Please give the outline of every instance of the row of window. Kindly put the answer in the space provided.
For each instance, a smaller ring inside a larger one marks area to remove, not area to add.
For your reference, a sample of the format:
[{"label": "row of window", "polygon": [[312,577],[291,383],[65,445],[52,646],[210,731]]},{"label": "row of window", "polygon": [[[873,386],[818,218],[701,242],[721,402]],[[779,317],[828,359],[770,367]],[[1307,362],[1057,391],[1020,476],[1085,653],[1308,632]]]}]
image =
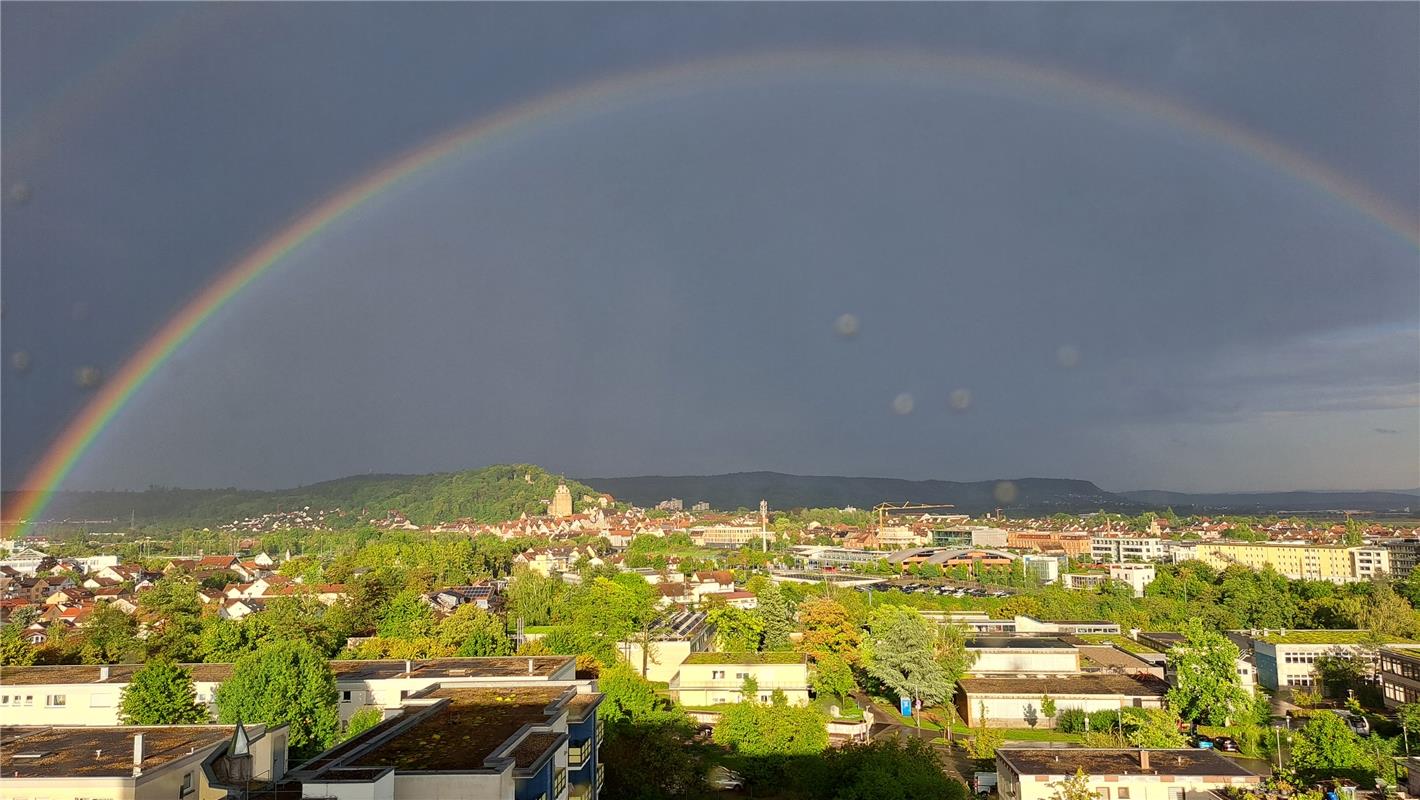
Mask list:
[{"label": "row of window", "polygon": [[[34,695],[0,695],[0,706],[20,707],[21,706],[30,707],[34,706]],[[67,696],[61,694],[45,695],[45,707],[54,708],[61,708],[67,706]]]}]

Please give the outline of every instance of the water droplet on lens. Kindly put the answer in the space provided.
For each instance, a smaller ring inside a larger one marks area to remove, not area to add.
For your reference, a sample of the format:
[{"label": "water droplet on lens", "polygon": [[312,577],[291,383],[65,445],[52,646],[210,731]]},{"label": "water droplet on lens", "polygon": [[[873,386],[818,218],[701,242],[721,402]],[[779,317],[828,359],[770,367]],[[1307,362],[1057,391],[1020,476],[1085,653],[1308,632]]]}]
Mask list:
[{"label": "water droplet on lens", "polygon": [[12,203],[18,205],[23,205],[32,197],[32,191],[30,185],[23,181],[18,181],[11,184],[8,188],[6,194],[7,199]]},{"label": "water droplet on lens", "polygon": [[23,373],[28,372],[32,364],[31,357],[27,351],[20,350],[12,353],[10,357],[10,365],[16,372]]},{"label": "water droplet on lens", "polygon": [[857,317],[850,313],[844,313],[837,318],[834,324],[835,330],[840,336],[849,337],[856,335],[859,330],[859,321]]},{"label": "water droplet on lens", "polygon": [[102,379],[102,373],[98,368],[91,366],[82,366],[75,370],[74,377],[75,382],[78,387],[84,389],[91,389],[98,385]]},{"label": "water droplet on lens", "polygon": [[993,490],[993,496],[996,501],[1003,505],[1008,505],[1014,502],[1018,498],[1019,492],[1018,488],[1014,482],[1010,481],[1000,481],[995,486]]},{"label": "water droplet on lens", "polygon": [[969,389],[963,388],[958,388],[950,393],[948,400],[950,408],[957,412],[963,412],[969,409],[972,403],[972,394]]},{"label": "water droplet on lens", "polygon": [[1057,362],[1063,367],[1068,368],[1072,368],[1078,365],[1081,359],[1081,353],[1078,347],[1071,345],[1063,345],[1058,348],[1056,356]]},{"label": "water droplet on lens", "polygon": [[912,394],[904,392],[897,395],[892,401],[891,406],[893,413],[900,415],[906,415],[912,413],[915,406],[915,400]]}]

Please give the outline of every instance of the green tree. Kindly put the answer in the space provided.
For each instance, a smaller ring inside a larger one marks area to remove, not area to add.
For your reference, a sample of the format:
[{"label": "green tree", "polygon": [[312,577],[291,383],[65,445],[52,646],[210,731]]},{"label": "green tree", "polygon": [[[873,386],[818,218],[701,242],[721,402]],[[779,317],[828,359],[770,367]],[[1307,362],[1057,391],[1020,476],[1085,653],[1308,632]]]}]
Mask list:
[{"label": "green tree", "polygon": [[763,646],[766,651],[776,651],[787,650],[792,647],[790,636],[795,626],[792,609],[781,587],[771,582],[758,593],[756,613],[763,625]]},{"label": "green tree", "polygon": [[509,620],[514,622],[521,617],[526,625],[546,625],[556,623],[565,600],[566,585],[560,578],[545,576],[522,567],[515,570],[514,575],[507,588],[505,609]]},{"label": "green tree", "polygon": [[741,698],[752,702],[757,699],[759,687],[758,681],[753,674],[746,674],[743,680],[740,688]]},{"label": "green tree", "polygon": [[276,642],[240,658],[234,665],[231,676],[215,691],[219,722],[226,724],[240,722],[290,725],[289,745],[293,752],[303,757],[319,752],[335,739],[339,726],[335,680],[327,659],[310,645],[302,642]]},{"label": "green tree", "polygon": [[707,610],[707,622],[715,628],[717,645],[720,650],[727,652],[759,652],[762,643],[764,627],[762,619],[752,612],[722,603],[712,603]]},{"label": "green tree", "polygon": [[409,639],[431,636],[435,629],[435,619],[433,610],[418,591],[407,589],[397,594],[391,601],[377,624],[376,630],[380,637]]},{"label": "green tree", "polygon": [[1054,719],[1057,712],[1057,705],[1055,700],[1047,694],[1043,694],[1040,701],[1040,707],[1041,715],[1047,719]]},{"label": "green tree", "polygon": [[133,618],[109,603],[101,603],[92,613],[83,629],[82,643],[80,649],[84,662],[90,664],[109,664],[121,662],[141,648],[137,638],[137,623]]},{"label": "green tree", "polygon": [[742,701],[726,709],[714,731],[714,741],[732,748],[737,754],[751,758],[805,755],[817,755],[827,747],[828,741],[824,716],[811,706],[789,706],[782,692],[775,690],[770,704],[762,704]]},{"label": "green tree", "polygon": [[831,653],[825,653],[816,657],[813,663],[813,671],[811,677],[811,686],[817,695],[843,698],[851,695],[857,687],[852,668],[842,656]]},{"label": "green tree", "polygon": [[1333,777],[1365,769],[1368,759],[1360,739],[1340,716],[1330,713],[1320,713],[1311,717],[1295,736],[1289,764],[1294,769],[1306,775],[1317,777]]},{"label": "green tree", "polygon": [[345,741],[353,738],[383,722],[383,712],[379,707],[367,706],[356,710],[345,724],[343,730],[338,737],[338,741]]},{"label": "green tree", "polygon": [[504,621],[499,617],[482,610],[476,604],[468,603],[461,606],[439,624],[438,639],[448,647],[455,648],[458,656],[502,656],[511,655],[513,651],[512,642],[507,635]]},{"label": "green tree", "polygon": [[1051,800],[1097,800],[1098,796],[1095,790],[1091,788],[1089,779],[1082,769],[1077,769],[1076,775],[1047,785],[1053,790]]},{"label": "green tree", "polygon": [[167,659],[159,658],[149,661],[134,673],[130,681],[121,692],[119,717],[127,725],[168,725],[205,723],[210,720],[208,709],[196,700],[196,694],[191,673],[185,668]]},{"label": "green tree", "polygon": [[633,800],[670,800],[674,798],[699,797],[704,787],[707,768],[702,749],[691,744],[697,728],[682,715],[677,717],[659,717],[633,724],[628,722],[608,723],[606,737],[599,751],[600,763],[606,765],[606,781],[600,796]]},{"label": "green tree", "polygon": [[999,729],[988,725],[987,714],[984,700],[980,704],[978,726],[974,729],[972,738],[967,742],[966,748],[969,755],[979,762],[987,762],[995,759],[996,751],[1004,742],[1004,733]]},{"label": "green tree", "polygon": [[967,791],[962,783],[947,776],[944,761],[930,743],[915,739],[886,739],[868,743],[855,743],[832,749],[825,754],[822,770],[813,784],[810,796],[840,800],[919,800],[923,798],[938,800],[966,800]]},{"label": "green tree", "polygon": [[1239,652],[1236,646],[1221,634],[1205,630],[1196,618],[1184,627],[1185,640],[1171,648],[1167,656],[1169,666],[1175,676],[1174,685],[1167,693],[1168,706],[1185,719],[1213,725],[1225,725],[1249,704],[1250,698],[1239,682],[1236,665]]},{"label": "green tree", "polygon": [[605,697],[598,707],[598,717],[610,723],[626,721],[639,723],[648,720],[681,716],[681,712],[657,692],[655,686],[624,662],[618,662],[603,669],[598,676],[598,687]]},{"label": "green tree", "polygon": [[37,653],[34,647],[24,640],[22,626],[12,622],[0,627],[0,666],[26,666],[31,665],[35,662]]},{"label": "green tree", "polygon": [[938,636],[935,626],[914,609],[898,605],[884,605],[876,608],[869,617],[868,634],[862,646],[864,664],[869,675],[900,696],[918,698],[926,705],[941,703],[954,693],[954,684],[936,655]]},{"label": "green tree", "polygon": [[1144,748],[1181,748],[1187,746],[1187,738],[1179,729],[1177,717],[1171,712],[1163,709],[1129,709],[1125,717],[1125,738],[1130,746]]},{"label": "green tree", "polygon": [[1402,726],[1407,733],[1411,733],[1420,734],[1420,703],[1405,703],[1398,707],[1396,714],[1397,720]]},{"label": "green tree", "polygon": [[196,581],[189,575],[178,572],[160,578],[150,589],[139,594],[139,618],[149,628],[145,644],[149,656],[163,656],[179,662],[189,661],[196,655],[198,638],[201,628],[201,605],[198,599]]},{"label": "green tree", "polygon": [[1370,678],[1373,671],[1371,662],[1360,653],[1338,650],[1338,651],[1317,656],[1313,664],[1313,672],[1318,678],[1324,693],[1334,696],[1343,695],[1351,688],[1359,686]]}]

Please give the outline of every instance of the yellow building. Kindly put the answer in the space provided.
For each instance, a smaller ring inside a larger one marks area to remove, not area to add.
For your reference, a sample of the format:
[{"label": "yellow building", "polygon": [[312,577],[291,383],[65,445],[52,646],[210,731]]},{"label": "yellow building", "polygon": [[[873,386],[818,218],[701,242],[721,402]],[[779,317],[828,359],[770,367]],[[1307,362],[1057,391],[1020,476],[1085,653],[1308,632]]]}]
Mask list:
[{"label": "yellow building", "polygon": [[690,706],[707,706],[739,702],[742,698],[742,690],[747,677],[753,678],[757,686],[758,697],[748,699],[769,703],[774,690],[782,691],[791,705],[806,705],[809,699],[808,668],[804,654],[789,652],[738,653],[701,652],[690,654],[682,664],[676,677],[670,681],[669,688],[680,703]]},{"label": "yellow building", "polygon": [[1289,578],[1345,583],[1368,580],[1380,573],[1390,573],[1389,553],[1384,547],[1271,543],[1205,542],[1197,545],[1196,558],[1214,568],[1223,569],[1234,564],[1258,570],[1268,567]]}]

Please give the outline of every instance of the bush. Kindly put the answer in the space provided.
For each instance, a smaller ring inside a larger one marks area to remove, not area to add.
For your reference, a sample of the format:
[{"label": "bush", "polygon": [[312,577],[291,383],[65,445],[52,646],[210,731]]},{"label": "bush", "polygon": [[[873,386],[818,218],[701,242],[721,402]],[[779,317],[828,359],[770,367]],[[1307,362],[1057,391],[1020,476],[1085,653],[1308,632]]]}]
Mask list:
[{"label": "bush", "polygon": [[1056,726],[1058,730],[1064,733],[1080,733],[1084,732],[1086,713],[1081,709],[1071,708],[1058,711]]},{"label": "bush", "polygon": [[1089,712],[1089,730],[1099,732],[1118,731],[1120,724],[1120,711],[1106,709]]}]

